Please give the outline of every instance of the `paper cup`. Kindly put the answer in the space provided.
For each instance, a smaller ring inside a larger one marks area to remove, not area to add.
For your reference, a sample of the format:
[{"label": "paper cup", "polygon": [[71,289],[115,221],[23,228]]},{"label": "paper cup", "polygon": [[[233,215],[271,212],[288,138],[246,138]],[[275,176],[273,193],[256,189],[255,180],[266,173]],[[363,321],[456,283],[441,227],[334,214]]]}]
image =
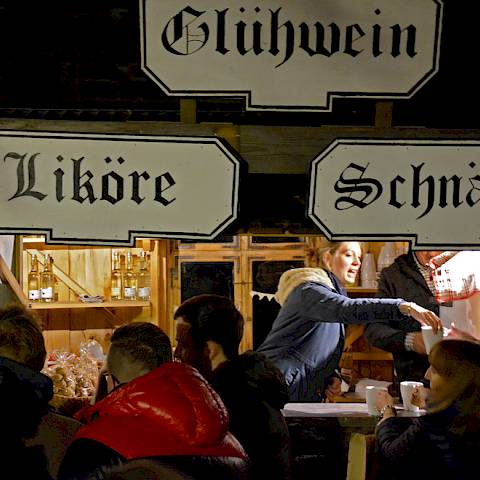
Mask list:
[{"label": "paper cup", "polygon": [[369,415],[379,416],[380,412],[376,409],[376,404],[377,392],[382,391],[388,392],[388,389],[386,387],[370,386],[365,386],[366,398],[367,408]]},{"label": "paper cup", "polygon": [[411,401],[412,395],[416,388],[423,387],[423,383],[415,381],[404,381],[400,383],[400,389],[403,405],[406,410],[415,411],[419,411],[419,407],[412,404]]},{"label": "paper cup", "polygon": [[422,335],[427,354],[429,354],[432,347],[437,343],[443,339],[444,333],[442,327],[434,334],[432,327],[423,325],[421,327]]}]

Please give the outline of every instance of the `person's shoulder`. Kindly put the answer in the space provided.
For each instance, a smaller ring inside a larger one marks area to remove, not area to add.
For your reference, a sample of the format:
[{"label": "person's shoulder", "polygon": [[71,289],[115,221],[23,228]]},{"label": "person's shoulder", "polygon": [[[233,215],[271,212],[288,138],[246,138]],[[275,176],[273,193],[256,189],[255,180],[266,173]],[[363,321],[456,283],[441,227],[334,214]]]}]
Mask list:
[{"label": "person's shoulder", "polygon": [[248,398],[253,395],[256,399],[260,399],[267,402],[276,408],[280,409],[288,402],[289,392],[284,377],[278,368],[262,353],[252,351],[248,351],[224,363],[214,371],[214,375],[212,379],[212,385],[221,393],[226,393],[227,388],[230,393],[236,392],[244,398]]}]

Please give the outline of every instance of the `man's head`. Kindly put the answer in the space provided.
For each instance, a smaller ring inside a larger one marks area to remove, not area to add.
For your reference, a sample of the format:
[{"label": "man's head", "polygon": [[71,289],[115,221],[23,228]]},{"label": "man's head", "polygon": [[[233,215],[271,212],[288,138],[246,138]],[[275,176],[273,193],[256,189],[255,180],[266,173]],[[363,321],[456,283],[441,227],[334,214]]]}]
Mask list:
[{"label": "man's head", "polygon": [[231,359],[238,354],[238,350],[243,334],[244,319],[233,303],[229,298],[212,294],[205,294],[193,297],[182,303],[175,313],[175,317],[177,329],[177,347],[175,351],[176,358],[197,368],[202,374],[208,378],[210,372],[223,360]]},{"label": "man's head", "polygon": [[20,306],[14,305],[0,310],[0,356],[5,357],[23,364],[37,371],[41,371],[44,366],[46,355],[45,343],[42,332],[37,319],[32,312]]},{"label": "man's head", "polygon": [[153,370],[163,364],[172,360],[172,354],[171,343],[167,335],[156,325],[146,322],[135,322],[120,327],[115,330],[111,338],[111,343],[107,357],[107,368],[110,374],[120,383],[126,383]]},{"label": "man's head", "polygon": [[419,263],[423,266],[428,266],[430,260],[434,257],[443,253],[443,251],[415,251],[414,253]]}]

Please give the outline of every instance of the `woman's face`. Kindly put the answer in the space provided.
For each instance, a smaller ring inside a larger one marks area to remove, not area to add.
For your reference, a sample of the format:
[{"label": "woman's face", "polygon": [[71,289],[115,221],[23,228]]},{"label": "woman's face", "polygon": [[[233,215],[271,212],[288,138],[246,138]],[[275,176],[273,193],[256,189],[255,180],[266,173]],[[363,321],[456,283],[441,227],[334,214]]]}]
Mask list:
[{"label": "woman's face", "polygon": [[360,268],[361,262],[361,248],[359,242],[342,242],[338,249],[333,252],[326,252],[324,260],[330,270],[339,280],[343,287],[346,283],[353,283],[355,280]]},{"label": "woman's face", "polygon": [[432,396],[435,396],[435,393],[438,393],[438,391],[443,389],[444,386],[447,381],[447,379],[437,372],[434,366],[430,365],[424,377],[430,382],[430,388]]}]

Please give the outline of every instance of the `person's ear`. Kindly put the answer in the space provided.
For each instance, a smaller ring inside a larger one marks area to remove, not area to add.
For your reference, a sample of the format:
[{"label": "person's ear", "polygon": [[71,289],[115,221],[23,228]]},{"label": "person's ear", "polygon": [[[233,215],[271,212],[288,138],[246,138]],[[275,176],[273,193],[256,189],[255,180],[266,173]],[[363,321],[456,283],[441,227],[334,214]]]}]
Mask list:
[{"label": "person's ear", "polygon": [[208,354],[209,359],[211,364],[212,370],[214,370],[222,363],[227,360],[222,346],[214,341],[207,341],[207,346],[206,346]]},{"label": "person's ear", "polygon": [[208,356],[211,361],[216,357],[219,355],[223,354],[223,349],[219,343],[210,340],[209,339],[206,343],[206,349]]},{"label": "person's ear", "polygon": [[327,251],[323,253],[323,255],[322,259],[325,266],[330,270],[331,270],[331,265],[332,255],[330,251]]}]

